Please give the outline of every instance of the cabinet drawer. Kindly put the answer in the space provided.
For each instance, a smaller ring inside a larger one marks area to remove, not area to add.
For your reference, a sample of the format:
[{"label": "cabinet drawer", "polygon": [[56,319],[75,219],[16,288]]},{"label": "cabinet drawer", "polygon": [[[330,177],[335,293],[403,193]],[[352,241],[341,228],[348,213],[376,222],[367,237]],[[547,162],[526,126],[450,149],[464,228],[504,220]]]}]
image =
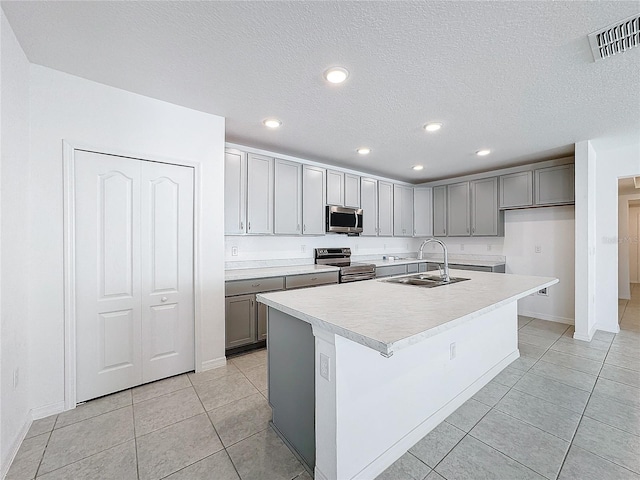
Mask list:
[{"label": "cabinet drawer", "polygon": [[271,278],[262,278],[246,280],[242,280],[225,282],[225,296],[231,296],[272,291],[277,290],[282,290],[284,287],[284,281],[283,277],[273,277]]},{"label": "cabinet drawer", "polygon": [[377,278],[390,276],[406,274],[407,272],[407,265],[396,265],[394,266],[385,266],[376,268],[376,276]]},{"label": "cabinet drawer", "polygon": [[463,265],[461,264],[451,264],[448,266],[452,269],[454,269],[472,271],[488,272],[492,272],[492,268],[488,266]]},{"label": "cabinet drawer", "polygon": [[338,283],[338,271],[333,272],[326,272],[310,274],[287,276],[285,279],[285,285],[286,289],[290,289],[315,286],[320,285]]},{"label": "cabinet drawer", "polygon": [[407,273],[418,273],[418,264],[416,263],[412,264],[408,264],[407,267]]}]

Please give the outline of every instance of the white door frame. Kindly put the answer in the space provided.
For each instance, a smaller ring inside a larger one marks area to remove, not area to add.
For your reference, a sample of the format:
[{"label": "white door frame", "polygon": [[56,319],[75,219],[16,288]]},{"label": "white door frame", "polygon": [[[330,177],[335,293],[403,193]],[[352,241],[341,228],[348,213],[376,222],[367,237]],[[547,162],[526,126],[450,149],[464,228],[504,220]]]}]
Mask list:
[{"label": "white door frame", "polygon": [[64,271],[64,410],[74,409],[76,405],[76,288],[75,270],[76,266],[75,247],[75,151],[81,151],[130,158],[136,160],[149,161],[194,168],[194,179],[193,284],[194,316],[194,335],[195,369],[199,372],[202,355],[201,334],[201,318],[200,300],[202,293],[200,277],[199,256],[200,234],[202,222],[201,211],[201,167],[199,163],[190,161],[165,158],[107,148],[100,148],[79,143],[63,140],[63,187]]}]

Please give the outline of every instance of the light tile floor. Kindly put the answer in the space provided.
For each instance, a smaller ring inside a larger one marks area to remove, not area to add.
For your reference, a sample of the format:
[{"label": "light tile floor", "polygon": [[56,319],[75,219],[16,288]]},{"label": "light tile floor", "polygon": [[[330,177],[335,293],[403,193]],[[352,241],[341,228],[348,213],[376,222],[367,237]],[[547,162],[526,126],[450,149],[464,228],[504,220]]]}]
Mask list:
[{"label": "light tile floor", "polygon": [[[640,479],[640,285],[633,286],[631,300],[619,302],[621,332],[617,335],[598,332],[590,343],[573,340],[573,327],[524,317],[519,317],[519,358],[377,478],[381,480],[532,479],[619,480]],[[34,422],[11,467],[7,479],[133,479],[310,480],[310,476],[268,425],[272,413],[267,403],[266,350],[231,358],[225,367],[198,374],[181,375],[91,401],[71,411]]]}]

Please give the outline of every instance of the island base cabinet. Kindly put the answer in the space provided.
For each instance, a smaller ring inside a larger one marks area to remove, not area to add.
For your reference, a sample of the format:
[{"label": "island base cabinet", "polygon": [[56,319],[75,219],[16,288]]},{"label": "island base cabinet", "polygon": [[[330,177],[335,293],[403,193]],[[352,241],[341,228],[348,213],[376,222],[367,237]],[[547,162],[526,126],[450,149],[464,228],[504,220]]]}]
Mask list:
[{"label": "island base cabinet", "polygon": [[269,403],[272,408],[272,422],[274,429],[284,440],[297,457],[305,464],[308,470],[312,471],[315,461],[315,408],[314,355],[315,343],[311,325],[272,308],[268,308],[268,335],[269,339],[268,352],[268,389]]},{"label": "island base cabinet", "polygon": [[314,469],[315,479],[356,479],[375,478],[519,356],[517,344],[517,302],[514,301],[471,319],[466,319],[416,343],[396,351],[388,358],[373,349],[269,307],[269,401],[273,409],[273,426],[306,465]]}]

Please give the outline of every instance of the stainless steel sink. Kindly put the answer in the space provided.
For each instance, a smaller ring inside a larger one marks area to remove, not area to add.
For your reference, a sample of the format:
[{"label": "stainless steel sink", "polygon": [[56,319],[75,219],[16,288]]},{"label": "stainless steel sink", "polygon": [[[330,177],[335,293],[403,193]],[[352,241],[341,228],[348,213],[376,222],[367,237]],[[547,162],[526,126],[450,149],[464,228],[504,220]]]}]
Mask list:
[{"label": "stainless steel sink", "polygon": [[431,288],[456,283],[468,280],[468,278],[452,277],[451,276],[450,281],[444,281],[440,276],[436,276],[423,273],[418,273],[407,276],[390,278],[381,281],[392,283],[397,283],[401,284],[419,286],[427,288]]}]

